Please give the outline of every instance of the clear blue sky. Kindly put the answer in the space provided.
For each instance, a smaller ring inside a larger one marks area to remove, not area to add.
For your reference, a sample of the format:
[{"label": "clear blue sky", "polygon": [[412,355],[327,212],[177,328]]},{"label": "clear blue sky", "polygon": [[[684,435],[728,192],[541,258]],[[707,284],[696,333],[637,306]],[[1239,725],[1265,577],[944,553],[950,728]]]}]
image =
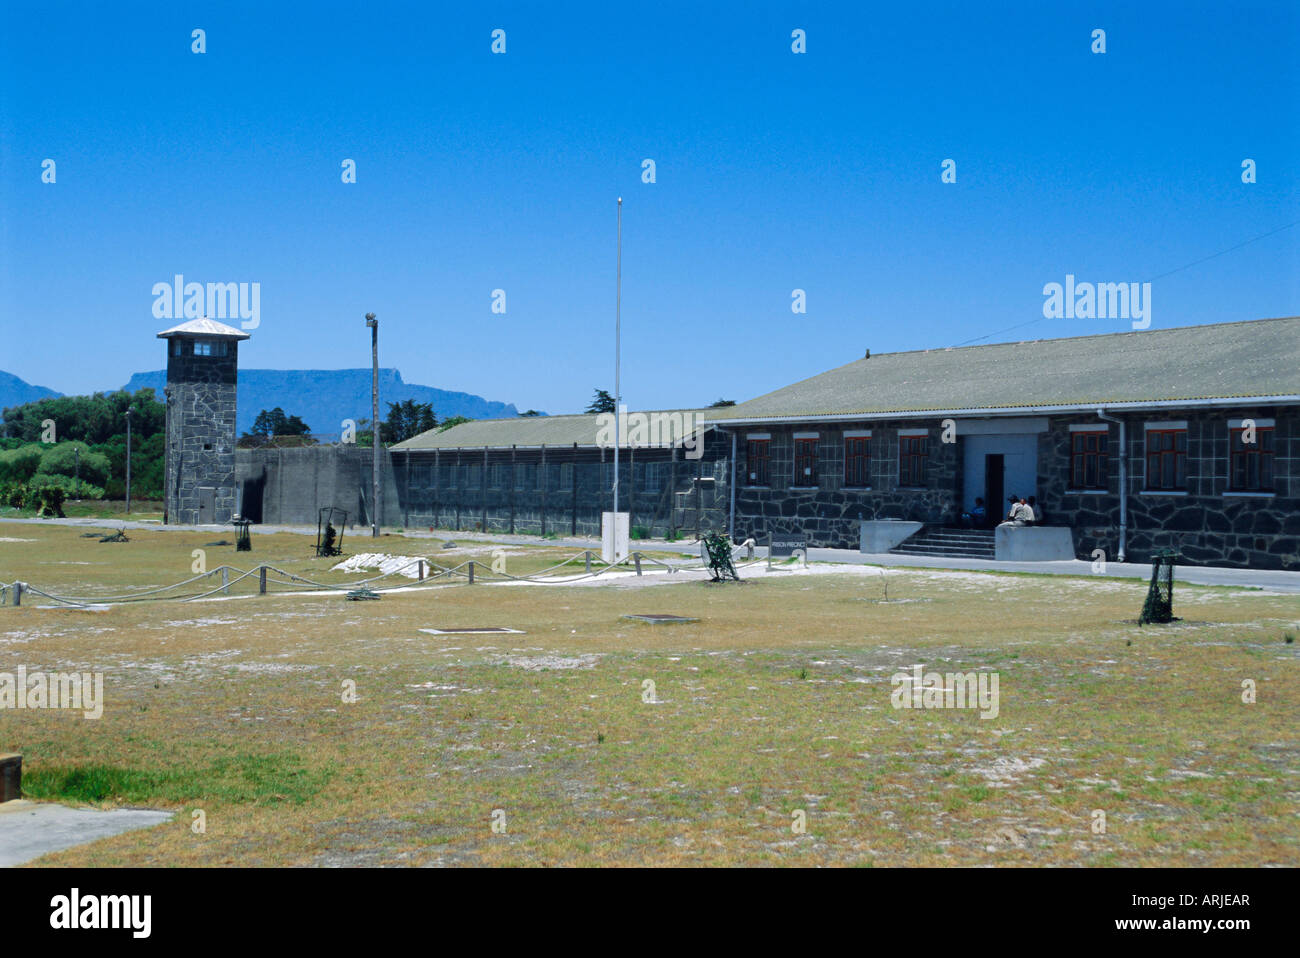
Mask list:
[{"label": "clear blue sky", "polygon": [[[96,3],[3,4],[0,25],[0,368],[66,393],[111,388],[165,360],[150,287],[179,273],[194,281],[261,283],[261,325],[240,352],[243,367],[336,368],[369,365],[365,311],[381,317],[381,362],[414,381],[560,413],[582,408],[595,386],[612,387],[616,196],[624,196],[623,397],[635,409],[748,398],[873,352],[948,346],[1036,320],[983,342],[1122,331],[1124,320],[1041,319],[1045,282],[1143,282],[1300,219],[1300,6],[1294,3],[624,4]],[[1152,328],[1300,314],[1300,226],[1153,282]],[[191,54],[191,29],[206,29],[207,53]],[[492,29],[506,29],[507,54],[490,53]],[[807,54],[790,52],[792,29],[807,30]],[[792,289],[807,290],[807,314],[790,312]],[[507,315],[490,312],[492,289],[506,290]],[[1257,161],[1258,183],[1241,183],[1242,159]],[[939,182],[944,158],[957,161],[957,183]],[[1106,30],[1107,53],[1090,52],[1092,29]],[[42,159],[57,161],[57,183],[41,183]],[[358,183],[340,182],[343,159],[356,160]],[[657,183],[641,183],[642,159],[656,160]]]}]

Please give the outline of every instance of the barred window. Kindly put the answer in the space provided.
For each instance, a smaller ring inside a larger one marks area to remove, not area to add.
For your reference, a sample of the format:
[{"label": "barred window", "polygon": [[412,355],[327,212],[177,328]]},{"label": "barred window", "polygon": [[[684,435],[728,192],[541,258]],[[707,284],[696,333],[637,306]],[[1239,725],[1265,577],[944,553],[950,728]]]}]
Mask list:
[{"label": "barred window", "polygon": [[1240,428],[1230,429],[1230,490],[1235,491],[1269,492],[1274,490],[1274,429],[1270,427],[1256,427],[1254,431],[1254,443],[1244,442],[1247,430]]},{"label": "barred window", "polygon": [[855,487],[864,488],[870,486],[870,464],[869,437],[850,437],[845,439],[845,462],[844,485],[848,487]]},{"label": "barred window", "polygon": [[899,436],[899,486],[916,487],[923,486],[925,482],[925,467],[928,454],[928,436],[920,435],[916,436]]},{"label": "barred window", "polygon": [[767,486],[770,482],[770,440],[764,439],[752,439],[747,441],[747,462],[748,484],[754,486]]},{"label": "barred window", "polygon": [[1071,434],[1071,487],[1075,489],[1106,489],[1108,478],[1108,434],[1104,429],[1095,431],[1079,431]]},{"label": "barred window", "polygon": [[1187,429],[1149,429],[1146,433],[1146,488],[1150,490],[1184,490],[1186,486]]},{"label": "barred window", "polygon": [[794,469],[793,486],[815,486],[817,482],[817,439],[809,438],[796,438],[794,442]]}]

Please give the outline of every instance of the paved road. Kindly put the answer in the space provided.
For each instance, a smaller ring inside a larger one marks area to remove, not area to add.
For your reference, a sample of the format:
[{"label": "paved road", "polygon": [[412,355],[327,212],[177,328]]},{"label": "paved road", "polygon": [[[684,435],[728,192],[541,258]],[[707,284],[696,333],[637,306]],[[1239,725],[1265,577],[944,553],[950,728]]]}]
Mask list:
[{"label": "paved road", "polygon": [[[809,550],[808,560],[888,566],[1012,572],[1082,576],[1093,576],[1090,562],[1082,560],[1034,562],[1013,562],[967,558],[911,556],[888,554],[864,554],[851,550],[813,548]],[[1238,569],[1204,566],[1178,566],[1176,580],[1193,584],[1239,586],[1300,594],[1300,571]],[[396,542],[400,538],[490,542],[508,544],[548,545],[600,551],[600,539],[576,538],[543,539],[537,536],[465,532],[409,530],[384,534],[373,551],[401,551]],[[57,524],[73,526],[223,533],[233,538],[233,528],[226,524],[191,527],[167,526],[156,523],[101,519],[0,519],[0,523],[27,524]],[[636,551],[699,555],[699,545],[688,539],[673,544],[659,540],[637,540],[632,544]],[[1105,576],[1146,579],[1152,574],[1150,564],[1107,562]],[[289,533],[316,536],[316,526],[278,525],[252,526],[253,534]],[[348,530],[345,541],[353,550],[365,550],[361,543],[371,540],[366,526]],[[766,556],[766,549],[757,546],[755,556]]]}]

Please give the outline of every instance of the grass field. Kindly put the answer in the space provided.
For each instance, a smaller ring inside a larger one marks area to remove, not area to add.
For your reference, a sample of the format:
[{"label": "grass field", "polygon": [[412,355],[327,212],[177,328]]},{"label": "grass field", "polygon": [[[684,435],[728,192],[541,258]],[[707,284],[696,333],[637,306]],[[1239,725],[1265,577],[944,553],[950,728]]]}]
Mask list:
[{"label": "grass field", "polygon": [[[0,611],[0,670],[103,671],[106,708],[97,722],[66,711],[0,711],[0,749],[24,754],[24,789],[35,799],[175,808],[174,822],[43,857],[41,865],[403,864],[550,865],[1294,865],[1300,863],[1300,651],[1300,596],[1179,585],[1173,625],[1137,627],[1145,586],[1137,581],[815,565],[807,572],[772,573],[727,586],[655,574],[594,585],[435,585],[353,603],[336,594],[241,596],[219,601],[130,603],[101,610],[44,609],[38,596]],[[129,531],[130,543],[101,543],[70,527],[0,524],[0,582],[21,579],[48,591],[96,597],[184,580],[201,548],[208,567],[266,562],[319,582],[350,580],[309,555],[312,539],[294,535],[255,536],[252,556],[214,545],[214,532]],[[987,720],[971,709],[893,709],[891,675],[920,662],[932,670],[997,672],[1000,714]],[[440,541],[385,537],[376,551],[490,562],[488,544],[443,551]],[[574,550],[548,546],[508,546],[510,573],[540,569]],[[418,630],[451,626],[505,626],[526,634],[434,636]],[[619,617],[644,612],[698,616],[699,623],[649,627]],[[1243,680],[1253,681],[1258,701],[1243,703]],[[206,833],[191,830],[194,809],[205,813]],[[344,546],[370,551],[368,538]]]}]

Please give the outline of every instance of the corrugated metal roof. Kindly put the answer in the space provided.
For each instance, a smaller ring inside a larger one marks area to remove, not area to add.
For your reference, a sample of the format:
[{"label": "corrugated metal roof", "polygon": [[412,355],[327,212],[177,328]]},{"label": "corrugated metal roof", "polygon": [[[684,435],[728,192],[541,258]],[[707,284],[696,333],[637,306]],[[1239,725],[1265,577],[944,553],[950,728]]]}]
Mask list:
[{"label": "corrugated metal roof", "polygon": [[1119,403],[1162,402],[1300,395],[1300,316],[1168,329],[872,355],[740,404],[707,412],[710,422],[893,413],[1070,406],[1089,407]]},{"label": "corrugated metal roof", "polygon": [[[412,450],[469,447],[508,448],[513,445],[523,447],[547,445],[552,446],[595,446],[601,426],[600,414],[576,414],[570,415],[523,417],[471,421],[455,426],[445,431],[431,430],[389,448],[396,450]],[[694,418],[688,423],[684,422],[685,416],[700,417],[710,410],[653,410],[640,415],[675,415],[683,417],[683,427],[691,428],[699,421]],[[620,427],[620,449],[629,447],[627,430]],[[644,447],[648,443],[638,442],[638,447]]]},{"label": "corrugated metal roof", "polygon": [[250,338],[249,334],[233,327],[207,318],[202,318],[189,321],[158,333],[156,338],[168,338],[178,335],[190,335],[211,337],[234,338],[245,340]]}]

